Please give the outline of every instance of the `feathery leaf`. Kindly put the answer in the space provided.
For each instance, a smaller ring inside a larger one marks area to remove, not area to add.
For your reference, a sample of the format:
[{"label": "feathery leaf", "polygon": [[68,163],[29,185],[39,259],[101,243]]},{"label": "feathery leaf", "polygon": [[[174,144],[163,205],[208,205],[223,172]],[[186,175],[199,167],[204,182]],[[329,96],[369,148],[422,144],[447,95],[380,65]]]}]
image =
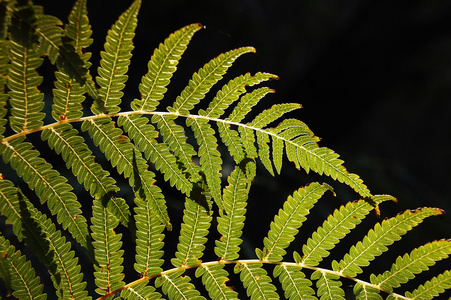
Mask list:
[{"label": "feathery leaf", "polygon": [[312,295],[314,295],[314,291],[311,287],[312,283],[310,280],[305,278],[305,274],[301,271],[301,267],[295,267],[283,265],[277,265],[274,269],[274,277],[279,277],[282,287],[285,292],[285,297],[288,299],[300,299],[311,300],[318,299]]},{"label": "feathery leaf", "polygon": [[195,33],[203,27],[199,24],[192,24],[177,31],[170,35],[154,52],[148,64],[148,72],[142,79],[139,89],[142,95],[140,100],[136,99],[131,103],[132,110],[140,110],[153,111],[157,106],[159,101],[163,98],[166,91],[166,87],[170,82],[173,73],[176,71],[178,63],[186,49],[188,44]]},{"label": "feathery leaf", "polygon": [[133,47],[132,41],[137,23],[137,16],[139,8],[141,4],[141,0],[135,0],[128,10],[123,13],[108,32],[105,45],[105,51],[100,52],[102,58],[98,71],[99,75],[96,79],[100,87],[99,93],[102,102],[94,102],[92,109],[95,114],[99,114],[104,112],[113,113],[120,111],[119,105],[123,96],[122,90],[125,86],[127,79],[127,73]]},{"label": "feathery leaf", "polygon": [[202,276],[202,282],[209,294],[210,298],[215,299],[237,299],[238,294],[225,284],[229,279],[227,278],[228,272],[224,269],[224,265],[214,265],[212,266],[204,266],[196,269],[196,277]]},{"label": "feathery leaf", "polygon": [[234,268],[234,273],[240,273],[240,278],[243,284],[247,291],[247,296],[251,299],[277,299],[279,298],[276,292],[276,288],[271,282],[271,278],[267,274],[266,270],[262,267],[262,263],[237,263]]},{"label": "feathery leaf", "polygon": [[423,208],[412,211],[409,210],[392,218],[382,221],[382,223],[377,223],[374,228],[369,231],[362,241],[351,247],[349,253],[345,255],[339,263],[335,261],[332,262],[332,267],[334,271],[353,277],[362,272],[361,266],[368,266],[370,261],[387,250],[387,246],[398,240],[408,231],[419,224],[427,217],[442,214],[442,210],[435,208]]},{"label": "feathery leaf", "polygon": [[432,278],[431,280],[427,281],[422,285],[420,285],[417,289],[412,292],[407,292],[404,296],[414,299],[419,299],[424,300],[431,299],[437,296],[445,291],[445,289],[451,289],[451,271],[448,270]]},{"label": "feathery leaf", "polygon": [[320,300],[345,300],[344,296],[345,294],[341,286],[342,284],[340,280],[338,275],[324,272],[320,270],[316,270],[311,276],[311,280],[317,280],[316,284],[317,288],[317,296],[320,297]]},{"label": "feathery leaf", "polygon": [[303,188],[297,190],[293,195],[288,197],[283,206],[283,209],[279,209],[279,213],[271,223],[271,227],[267,237],[264,238],[264,246],[263,250],[256,249],[258,257],[264,261],[281,261],[286,253],[285,249],[290,245],[302,224],[305,220],[310,210],[323,194],[327,191],[332,191],[332,188],[326,184],[313,183]]}]

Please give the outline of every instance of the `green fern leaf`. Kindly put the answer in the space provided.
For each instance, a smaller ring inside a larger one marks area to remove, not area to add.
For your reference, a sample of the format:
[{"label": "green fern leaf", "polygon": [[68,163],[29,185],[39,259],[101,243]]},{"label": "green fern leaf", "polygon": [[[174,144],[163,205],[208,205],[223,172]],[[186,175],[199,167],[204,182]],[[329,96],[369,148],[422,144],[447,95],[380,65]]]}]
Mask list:
[{"label": "green fern leaf", "polygon": [[320,270],[313,272],[311,279],[313,280],[317,280],[316,284],[317,288],[317,296],[320,297],[320,300],[345,300],[344,296],[345,294],[341,286],[342,284],[338,275],[324,272]]},{"label": "green fern leaf", "polygon": [[346,254],[340,262],[333,261],[332,266],[333,270],[342,274],[353,277],[362,272],[361,266],[368,266],[370,261],[387,250],[387,246],[398,240],[408,231],[422,222],[424,218],[431,216],[443,214],[442,210],[435,208],[424,208],[413,211],[407,211],[395,217],[382,221],[382,223],[377,223],[373,229],[365,236],[362,242],[358,242],[356,245],[352,246],[348,254]]},{"label": "green fern leaf", "polygon": [[234,273],[240,273],[240,278],[243,284],[247,291],[247,296],[251,299],[280,299],[276,292],[276,288],[271,282],[271,278],[267,274],[266,270],[262,268],[262,263],[246,263],[237,263],[234,268]]},{"label": "green fern leaf", "polygon": [[[248,196],[249,186],[254,177],[252,171],[247,171],[243,165],[237,165],[228,178],[229,185],[224,189],[223,196],[223,209],[219,210],[219,217],[217,218],[218,226],[218,232],[222,235],[220,239],[214,242],[217,244],[214,250],[217,256],[222,260],[230,260],[239,258],[240,245],[242,241],[241,237],[244,224],[246,209],[246,203]],[[255,169],[255,163],[250,161],[246,164]]]},{"label": "green fern leaf", "polygon": [[205,190],[202,190],[205,187],[200,187],[200,190],[192,193],[192,198],[187,198],[185,202],[185,207],[183,219],[184,223],[182,223],[180,232],[179,241],[177,248],[176,257],[171,260],[172,264],[176,267],[188,266],[198,264],[205,248],[205,244],[207,240],[206,236],[207,236],[212,219],[211,214],[211,201],[207,195],[203,194]]},{"label": "green fern leaf", "polygon": [[93,202],[93,216],[91,219],[92,224],[91,229],[96,263],[95,268],[96,272],[94,272],[96,286],[97,286],[96,292],[102,295],[122,287],[125,284],[122,280],[124,276],[122,264],[124,251],[120,249],[122,244],[121,239],[122,234],[117,234],[113,231],[117,226],[119,222],[102,204],[100,200],[95,199]]},{"label": "green fern leaf", "polygon": [[163,243],[164,234],[162,234],[164,227],[161,223],[160,219],[154,217],[154,213],[152,207],[149,202],[136,197],[135,200],[136,205],[135,209],[136,239],[136,262],[134,266],[136,271],[140,273],[143,277],[162,272],[161,266],[163,263],[162,257],[164,253],[162,250],[164,244]]},{"label": "green fern leaf", "polygon": [[218,144],[215,136],[215,132],[211,127],[207,120],[188,117],[186,124],[191,127],[193,131],[199,147],[198,155],[200,156],[200,161],[201,169],[205,175],[209,190],[218,207],[222,208],[221,187],[221,178],[222,160],[220,156],[220,152],[217,150]]},{"label": "green fern leaf", "polygon": [[83,246],[88,248],[89,241],[87,240],[88,232],[85,218],[81,215],[80,204],[77,200],[75,195],[71,192],[72,189],[70,185],[66,183],[67,179],[60,175],[56,170],[52,169],[52,166],[39,156],[39,152],[33,148],[31,144],[26,142],[22,142],[23,138],[17,138],[11,141],[4,141],[0,146],[0,153],[2,153],[4,161],[9,162],[12,168],[16,170],[17,174],[23,178],[28,184],[30,188],[34,190],[42,203],[46,202],[52,214],[56,215],[58,223],[62,224],[64,229],[68,229],[76,240]]},{"label": "green fern leaf", "polygon": [[284,114],[294,110],[299,109],[302,107],[300,104],[294,103],[286,103],[284,104],[276,104],[261,113],[254,118],[249,125],[250,127],[255,128],[262,128],[284,115]]},{"label": "green fern leaf", "polygon": [[437,261],[448,258],[451,253],[451,240],[441,240],[432,242],[413,250],[410,255],[406,254],[402,257],[397,258],[390,271],[387,271],[382,274],[375,276],[377,275],[372,274],[370,279],[372,283],[381,288],[388,291],[391,291],[415,277],[415,275],[428,270],[430,266],[434,265]]},{"label": "green fern leaf", "polygon": [[246,87],[255,85],[265,81],[279,78],[275,75],[266,73],[261,73],[259,72],[252,76],[248,73],[235,78],[229,81],[222,89],[218,91],[216,95],[210,103],[206,111],[199,110],[199,115],[205,116],[211,118],[219,118],[223,114],[225,109],[229,107],[232,103],[236,101],[242,94],[246,92]]},{"label": "green fern leaf", "polygon": [[197,72],[193,74],[193,76],[188,85],[177,98],[173,106],[168,108],[169,111],[181,115],[188,115],[190,110],[199,102],[212,87],[212,86],[218,82],[237,58],[243,54],[251,52],[255,52],[255,49],[251,47],[243,47],[224,53],[213,59]]},{"label": "green fern leaf", "polygon": [[[69,76],[70,72],[62,62],[56,65],[61,70],[55,73],[56,78],[55,87],[53,91],[54,97],[54,103],[52,106],[52,115],[55,120],[77,119],[83,115],[81,103],[85,100],[84,93],[86,88],[81,86],[81,82],[74,76]],[[90,46],[92,42],[89,21],[87,17],[86,4],[86,0],[81,0],[76,2],[69,16],[69,22],[65,27],[63,41],[66,48],[72,47],[74,53],[78,54],[86,69],[91,65],[88,60],[92,54],[83,51],[85,48]],[[88,72],[87,75],[88,81],[92,80]]]},{"label": "green fern leaf", "polygon": [[[330,149],[324,147],[320,148],[317,144],[318,138],[308,132],[311,132],[303,122],[290,119],[284,121],[275,128],[268,131],[275,138],[283,139],[286,149],[287,158],[294,163],[297,168],[303,167],[307,173],[310,169],[321,175],[324,174],[334,179],[347,184],[363,197],[370,197],[372,196],[368,189],[358,175],[348,172],[344,166],[342,160],[338,159],[339,155]],[[281,164],[278,161],[276,165]]]},{"label": "green fern leaf", "polygon": [[154,52],[148,64],[148,73],[143,77],[139,88],[142,95],[141,100],[135,99],[131,104],[132,110],[142,110],[151,111],[155,110],[158,103],[163,97],[166,91],[166,87],[170,82],[173,73],[176,71],[178,63],[186,49],[188,44],[195,33],[203,27],[199,24],[192,24],[177,31],[170,35]]},{"label": "green fern leaf", "polygon": [[137,23],[137,16],[141,1],[135,0],[128,10],[121,15],[118,20],[108,32],[105,45],[105,51],[101,53],[102,60],[100,62],[100,66],[98,70],[99,75],[96,80],[100,87],[99,94],[103,103],[101,105],[104,107],[99,107],[99,102],[94,102],[92,110],[96,115],[104,112],[113,113],[120,111],[119,105],[123,94],[122,90],[125,86],[127,79],[127,73],[133,47],[132,41]]},{"label": "green fern leaf", "polygon": [[82,128],[83,131],[88,131],[94,142],[106,156],[113,166],[116,167],[119,173],[124,173],[124,176],[129,179],[130,186],[134,187],[135,192],[135,196],[147,199],[151,204],[155,212],[165,226],[170,230],[172,227],[170,223],[166,205],[160,189],[155,184],[154,173],[147,170],[148,166],[142,156],[135,153],[142,153],[137,151],[134,145],[130,142],[128,138],[122,135],[122,129],[116,128],[110,118],[106,117],[95,120],[91,119],[83,123]]},{"label": "green fern leaf", "polygon": [[225,284],[228,280],[228,272],[224,269],[224,265],[213,265],[211,266],[204,266],[196,269],[196,277],[202,276],[202,283],[206,288],[209,294],[210,298],[215,299],[237,299],[238,294]]},{"label": "green fern leaf", "polygon": [[412,292],[406,292],[405,296],[412,299],[416,299],[427,300],[432,298],[438,296],[446,290],[451,288],[451,271],[448,270],[421,285],[415,290]]},{"label": "green fern leaf", "polygon": [[182,126],[178,125],[174,122],[175,116],[155,114],[152,118],[152,122],[157,124],[157,126],[163,138],[163,142],[167,144],[176,157],[178,162],[182,165],[181,167],[187,174],[188,179],[192,182],[199,182],[201,179],[199,174],[200,168],[193,163],[192,157],[197,154],[192,145],[188,142],[185,134],[185,130]]},{"label": "green fern leaf", "polygon": [[124,299],[141,299],[150,300],[161,299],[161,294],[155,291],[156,289],[152,286],[148,285],[148,281],[145,281],[145,282],[137,284],[132,287],[126,287],[121,293],[121,298]]},{"label": "green fern leaf", "polygon": [[25,256],[21,255],[20,250],[16,252],[14,246],[9,245],[9,241],[5,240],[3,236],[0,236],[0,264],[7,268],[10,280],[7,284],[14,292],[11,294],[18,299],[34,299],[39,300],[47,298],[46,294],[43,294],[43,286],[40,282],[40,278],[35,276],[35,272],[31,265],[30,261],[26,261]]},{"label": "green fern leaf", "polygon": [[283,204],[283,209],[280,209],[273,222],[271,222],[271,228],[263,242],[264,243],[264,247],[262,251],[257,248],[257,254],[260,259],[264,261],[281,261],[286,253],[285,249],[288,247],[293,240],[302,224],[305,220],[310,210],[322,195],[327,191],[332,191],[332,188],[326,184],[313,183],[303,188],[297,190],[293,195],[288,197],[287,201]]},{"label": "green fern leaf", "polygon": [[255,132],[251,129],[247,127],[242,126],[238,128],[238,129],[244,150],[245,154],[245,156],[249,158],[254,159],[258,156],[257,151],[257,149],[255,145]]},{"label": "green fern leaf", "polygon": [[152,125],[148,124],[148,119],[135,115],[126,115],[118,117],[118,125],[123,127],[124,130],[144,154],[146,159],[154,163],[157,170],[164,174],[164,179],[170,182],[171,186],[175,186],[182,192],[189,196],[193,184],[188,180],[183,172],[183,170],[178,167],[177,159],[170,150],[169,146],[165,143],[158,143],[156,140],[158,133]]},{"label": "green fern leaf", "polygon": [[308,239],[306,244],[302,247],[303,253],[302,259],[296,252],[295,257],[295,261],[299,263],[314,266],[318,265],[325,256],[326,258],[329,254],[328,250],[333,249],[337,243],[349,233],[349,231],[357,226],[374,207],[364,200],[349,202],[345,205],[334,211],[317,231],[313,233],[312,237]]},{"label": "green fern leaf", "polygon": [[301,271],[302,267],[297,267],[282,265],[277,265],[274,269],[274,277],[279,277],[283,289],[285,294],[285,298],[290,299],[296,299],[311,300],[318,299],[314,295],[314,291],[311,287],[312,283],[310,280],[305,278],[305,274]]},{"label": "green fern leaf", "polygon": [[357,282],[354,287],[353,290],[354,294],[358,300],[381,300],[383,299],[379,294],[380,291],[368,285]]},{"label": "green fern leaf", "polygon": [[192,300],[190,299],[198,300],[202,300],[206,298],[200,296],[200,292],[195,289],[194,285],[190,283],[190,276],[182,276],[184,271],[179,271],[165,275],[164,275],[156,279],[155,284],[156,287],[162,287],[163,293],[169,296],[169,299],[176,300],[182,299],[187,300]]},{"label": "green fern leaf", "polygon": [[113,194],[120,189],[115,184],[115,180],[110,177],[108,172],[102,169],[100,165],[95,162],[90,150],[84,142],[84,140],[74,128],[69,124],[64,124],[55,127],[51,127],[43,131],[41,136],[42,140],[48,140],[50,147],[55,150],[57,154],[61,154],[63,159],[66,163],[67,168],[72,170],[79,183],[84,183],[86,189],[90,191],[91,195],[96,198],[101,199],[108,204],[109,210],[126,226],[128,225],[130,213],[130,209],[124,199],[114,197]]},{"label": "green fern leaf", "polygon": [[8,74],[9,77],[8,84],[10,99],[11,111],[10,124],[12,129],[17,132],[38,128],[42,126],[45,114],[41,112],[44,106],[43,99],[44,95],[38,91],[37,87],[42,83],[42,77],[38,76],[36,69],[41,65],[43,61],[33,48],[26,48],[12,40],[9,42],[10,48],[10,56],[11,62]]}]

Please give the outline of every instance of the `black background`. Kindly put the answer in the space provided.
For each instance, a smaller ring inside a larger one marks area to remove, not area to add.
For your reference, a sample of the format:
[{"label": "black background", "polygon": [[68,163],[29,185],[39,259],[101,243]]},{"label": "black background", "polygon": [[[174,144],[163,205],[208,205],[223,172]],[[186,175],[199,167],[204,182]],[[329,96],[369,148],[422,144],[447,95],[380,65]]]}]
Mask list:
[{"label": "black background", "polygon": [[[284,1],[258,1],[254,0],[234,1],[143,1],[140,13],[126,96],[130,99],[138,97],[137,88],[153,49],[172,32],[190,23],[201,22],[206,28],[196,34],[181,62],[166,97],[168,106],[186,84],[191,74],[218,54],[236,47],[252,45],[257,49],[257,54],[247,55],[239,59],[231,71],[235,75],[248,71],[263,71],[277,74],[281,80],[269,84],[277,92],[263,100],[265,109],[275,102],[299,102],[305,107],[292,115],[303,120],[322,140],[321,144],[340,153],[348,170],[361,176],[374,194],[390,194],[398,198],[398,204],[382,204],[382,216],[391,216],[403,210],[426,206],[439,207],[451,212],[449,188],[451,165],[449,146],[451,123],[451,9],[451,1],[399,1],[387,0],[337,1],[315,0]],[[265,220],[264,224],[249,222],[249,232],[261,240],[267,231],[271,219],[287,196],[311,179],[287,167],[281,176],[273,178],[262,170],[261,179],[256,178],[257,194],[255,203],[249,203],[249,214],[254,207],[258,212],[256,220]],[[88,1],[89,16],[94,32],[94,43],[89,51],[93,52],[93,62],[98,60],[108,28],[129,5],[128,1]],[[451,216],[446,215],[429,220],[408,236],[408,250],[435,239],[450,238]],[[65,23],[73,1],[35,1],[36,4],[44,4],[46,13],[56,15]],[[336,189],[338,196],[323,201],[335,202],[332,206],[357,198],[356,194],[326,178],[313,176],[313,180],[330,182]],[[323,217],[332,212],[328,204],[323,204],[324,212],[319,212]],[[321,219],[311,227],[319,226]]]}]

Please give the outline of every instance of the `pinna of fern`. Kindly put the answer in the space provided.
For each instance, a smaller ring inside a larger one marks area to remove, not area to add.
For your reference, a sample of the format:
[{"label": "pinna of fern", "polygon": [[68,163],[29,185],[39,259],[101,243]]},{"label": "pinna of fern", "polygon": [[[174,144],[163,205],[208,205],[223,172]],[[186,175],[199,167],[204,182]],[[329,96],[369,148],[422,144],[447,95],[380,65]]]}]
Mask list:
[{"label": "pinna of fern", "polygon": [[[29,1],[1,1],[0,78],[0,153],[3,159],[27,185],[27,194],[35,194],[41,205],[47,205],[50,217],[41,211],[39,204],[25,196],[10,174],[2,174],[0,181],[0,213],[12,227],[14,235],[35,251],[36,257],[48,271],[55,293],[59,298],[82,299],[91,298],[85,279],[91,278],[100,300],[117,296],[130,299],[159,299],[164,294],[171,299],[205,299],[206,294],[214,299],[248,298],[252,299],[279,298],[283,295],[288,299],[345,299],[343,279],[351,280],[357,299],[397,298],[428,299],[437,296],[450,287],[451,276],[448,270],[401,296],[401,287],[439,261],[447,259],[451,253],[450,240],[432,241],[397,259],[388,271],[378,275],[369,273],[369,282],[359,279],[365,268],[405,234],[428,217],[443,214],[438,208],[424,208],[405,212],[379,222],[339,260],[325,261],[341,244],[341,240],[383,202],[395,199],[387,195],[372,195],[358,175],[348,172],[336,152],[318,145],[319,140],[303,121],[288,116],[301,107],[298,103],[276,104],[258,113],[259,101],[274,90],[260,85],[278,77],[268,73],[242,74],[217,87],[239,57],[256,51],[251,46],[233,49],[212,59],[197,71],[173,103],[168,103],[165,94],[177,66],[195,33],[203,27],[199,24],[189,25],[171,34],[154,52],[139,86],[141,97],[130,102],[131,111],[122,103],[141,1],[135,0],[108,32],[96,78],[90,75],[91,55],[85,50],[92,42],[85,0],[77,0],[65,25],[55,17],[45,15],[42,8]],[[271,175],[281,174],[285,158],[300,169],[326,175],[353,188],[361,199],[341,206],[333,212],[302,246],[296,245],[296,239],[311,211],[327,191],[334,192],[330,184],[314,182],[298,189],[289,196],[275,217],[261,247],[255,249],[256,259],[243,258],[243,243],[247,208],[258,159]],[[0,277],[16,298],[45,299],[46,295],[30,261],[2,234],[0,238]],[[156,180],[160,172],[163,180],[184,195],[184,210],[176,250],[169,254],[164,247],[165,230],[172,230],[167,196]],[[28,141],[26,136],[40,132],[40,137],[61,159],[91,197],[92,217],[87,214],[70,181],[40,153],[41,146]],[[54,64],[56,69],[51,113],[44,110],[44,93],[37,90],[42,81],[36,69],[47,63]],[[120,224],[128,230],[134,241],[134,277],[128,277],[123,231]],[[88,254],[94,270],[91,277],[83,274],[79,259],[80,248]],[[222,179],[225,154],[229,155],[235,164],[224,188]],[[132,189],[133,199],[116,197],[125,178]],[[97,162],[94,153],[100,152],[116,172],[108,172],[104,162]],[[92,100],[91,113],[83,112],[82,105]],[[228,282],[235,279],[243,289],[235,291]],[[43,119],[49,113],[55,121]],[[207,242],[214,238],[213,248]],[[186,269],[197,269],[190,275]]]}]

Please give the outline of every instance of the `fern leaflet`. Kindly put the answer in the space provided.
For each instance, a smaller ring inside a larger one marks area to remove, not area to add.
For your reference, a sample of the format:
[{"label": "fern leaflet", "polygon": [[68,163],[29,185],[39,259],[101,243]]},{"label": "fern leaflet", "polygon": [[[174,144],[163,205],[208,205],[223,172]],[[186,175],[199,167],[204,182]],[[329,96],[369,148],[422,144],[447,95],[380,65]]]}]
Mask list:
[{"label": "fern leaflet", "polygon": [[415,290],[412,292],[406,292],[405,296],[414,299],[431,299],[434,297],[438,296],[446,290],[451,288],[451,271],[448,270],[421,285]]},{"label": "fern leaflet", "polygon": [[285,297],[288,299],[300,299],[311,300],[318,299],[312,295],[314,295],[314,291],[311,287],[312,283],[310,280],[305,278],[305,274],[302,272],[300,267],[296,267],[281,265],[277,265],[274,269],[274,277],[279,277],[279,279],[285,292]]},{"label": "fern leaflet", "polygon": [[407,211],[395,217],[385,220],[381,224],[377,223],[373,229],[365,236],[362,242],[358,242],[355,246],[352,246],[350,250],[338,264],[335,260],[332,264],[333,270],[346,275],[354,277],[357,274],[362,272],[360,266],[365,266],[369,265],[369,262],[387,250],[387,246],[400,239],[403,234],[423,221],[423,219],[430,216],[442,214],[442,210],[434,208],[424,208],[413,211]]},{"label": "fern leaflet", "polygon": [[271,282],[271,278],[267,274],[266,270],[262,268],[263,263],[237,263],[234,268],[234,273],[240,273],[240,278],[243,284],[247,291],[247,296],[251,299],[277,299],[279,298],[276,292],[276,288]]},{"label": "fern leaflet", "polygon": [[256,249],[258,257],[264,261],[268,260],[275,261],[281,261],[286,253],[285,248],[287,248],[294,238],[310,210],[322,195],[328,190],[333,190],[329,185],[325,184],[312,183],[310,185],[300,189],[293,194],[293,196],[289,196],[282,209],[279,210],[279,214],[275,216],[274,220],[271,224],[271,228],[263,242],[265,247],[262,250]]},{"label": "fern leaflet", "polygon": [[99,114],[105,111],[110,113],[114,113],[120,110],[119,105],[124,92],[120,91],[125,87],[125,83],[127,79],[127,73],[133,47],[132,41],[137,23],[137,15],[141,2],[140,0],[135,0],[128,10],[121,15],[118,20],[109,31],[106,39],[105,48],[105,52],[101,52],[102,59],[98,69],[99,77],[97,77],[97,82],[100,87],[99,94],[103,102],[101,108],[99,102],[94,102],[92,109],[95,114]]}]

